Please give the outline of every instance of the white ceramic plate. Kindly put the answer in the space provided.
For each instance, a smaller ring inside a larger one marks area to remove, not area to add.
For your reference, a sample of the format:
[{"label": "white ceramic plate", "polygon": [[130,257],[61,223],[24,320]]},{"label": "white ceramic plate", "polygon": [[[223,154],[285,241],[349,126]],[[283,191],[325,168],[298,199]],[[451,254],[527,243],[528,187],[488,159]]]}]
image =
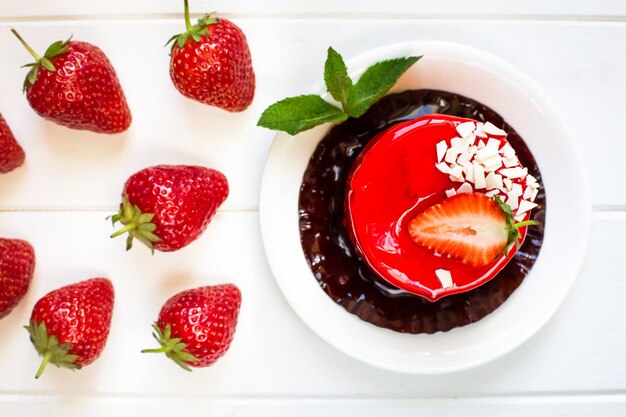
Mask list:
[{"label": "white ceramic plate", "polygon": [[298,199],[302,177],[312,152],[330,126],[321,126],[293,137],[281,133],[277,135],[269,154],[263,180],[260,205],[261,225],[266,253],[277,283],[294,310],[313,330],[329,343],[352,357],[381,368],[405,373],[428,374],[452,372],[486,363],[514,349],[540,329],[560,306],[572,286],[579,271],[588,240],[591,211],[589,188],[580,155],[569,131],[548,96],[527,76],[503,60],[480,50],[457,44],[438,42],[414,42],[388,46],[361,55],[349,61],[348,66],[355,78],[370,65],[380,60],[411,55],[425,55],[399,81],[392,91],[423,88],[446,90],[464,95],[487,105],[504,117],[526,141],[540,168],[547,197],[547,213],[543,246],[534,266],[521,285],[504,304],[493,313],[476,323],[447,332],[430,335],[401,334],[374,326],[345,311],[325,294],[311,272],[302,251],[298,223]]}]

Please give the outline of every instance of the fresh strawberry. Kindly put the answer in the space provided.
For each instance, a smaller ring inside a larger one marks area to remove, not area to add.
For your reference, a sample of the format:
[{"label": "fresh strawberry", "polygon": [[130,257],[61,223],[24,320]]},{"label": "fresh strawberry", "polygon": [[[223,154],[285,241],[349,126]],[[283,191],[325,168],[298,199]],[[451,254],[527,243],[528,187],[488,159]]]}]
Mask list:
[{"label": "fresh strawberry", "polygon": [[16,306],[26,293],[32,280],[35,264],[35,255],[33,247],[27,242],[22,240],[0,238],[0,320],[8,315]]},{"label": "fresh strawberry", "polygon": [[187,97],[209,105],[215,106],[231,112],[239,112],[245,110],[252,102],[255,90],[255,76],[252,65],[251,56],[245,35],[241,29],[227,19],[205,16],[192,26],[190,22],[188,1],[184,0],[186,32],[172,37],[168,43],[175,41],[171,50],[170,73],[173,83],[180,93]]},{"label": "fresh strawberry", "polygon": [[115,71],[106,55],[97,47],[89,43],[70,40],[54,42],[46,51],[43,57],[39,56],[20,36],[13,28],[12,31],[15,35],[34,58],[36,62],[25,65],[31,68],[24,82],[24,88],[28,102],[37,114],[53,122],[75,129],[88,130],[100,133],[118,133],[127,129],[131,123],[131,114]]},{"label": "fresh strawberry", "polygon": [[0,173],[7,173],[22,165],[25,159],[25,154],[22,148],[16,140],[10,128],[1,114],[0,115]]},{"label": "fresh strawberry", "polygon": [[106,343],[110,327],[114,301],[114,291],[111,282],[105,278],[93,278],[57,289],[47,294],[35,304],[31,317],[30,325],[26,327],[30,335],[31,341],[37,351],[44,358],[35,378],[40,376],[48,363],[72,369],[78,369],[91,363],[99,357]]},{"label": "fresh strawberry", "polygon": [[155,330],[154,336],[160,344],[161,348],[144,350],[143,353],[163,353],[184,369],[191,370],[189,366],[198,367],[205,367],[212,364],[225,354],[231,343],[235,332],[241,301],[241,292],[234,284],[223,284],[214,286],[207,286],[185,291],[173,296],[165,303],[160,312],[158,320],[153,326]]},{"label": "fresh strawberry", "polygon": [[409,224],[409,234],[416,243],[437,253],[475,267],[485,266],[507,251],[511,244],[519,244],[519,228],[537,223],[533,221],[515,223],[510,207],[502,202],[498,197],[492,199],[480,193],[459,194],[427,209],[415,217]]},{"label": "fresh strawberry", "polygon": [[165,252],[178,250],[198,238],[205,229],[217,209],[227,197],[229,192],[227,179],[221,172],[200,166],[170,165],[160,165],[141,170],[130,177],[124,187],[119,213],[112,216],[113,224],[119,222],[124,226],[110,237],[115,237],[128,232],[127,250],[132,247],[134,237],[149,247],[152,251],[157,250]]}]

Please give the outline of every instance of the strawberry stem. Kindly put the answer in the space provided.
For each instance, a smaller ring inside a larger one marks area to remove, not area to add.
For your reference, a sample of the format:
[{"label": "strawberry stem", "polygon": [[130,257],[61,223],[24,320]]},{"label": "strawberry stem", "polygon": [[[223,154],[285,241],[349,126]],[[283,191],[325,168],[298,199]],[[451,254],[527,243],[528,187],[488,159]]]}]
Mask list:
[{"label": "strawberry stem", "polygon": [[190,20],[190,15],[189,11],[188,0],[184,0],[184,9],[185,23],[187,32],[191,32],[192,30],[192,26]]},{"label": "strawberry stem", "polygon": [[522,222],[516,223],[514,225],[516,229],[518,229],[522,227],[528,226],[535,225],[539,224],[539,222],[535,220],[527,220]]},{"label": "strawberry stem", "polygon": [[35,376],[36,380],[37,379],[41,376],[43,372],[50,360],[52,356],[52,352],[48,351],[50,352],[45,353],[41,364]]},{"label": "strawberry stem", "polygon": [[81,365],[75,363],[79,356],[69,353],[71,346],[70,344],[59,343],[57,336],[48,333],[45,322],[38,323],[33,320],[29,325],[25,327],[29,334],[34,347],[43,358],[42,362],[36,374],[35,378],[39,378],[48,364],[51,363],[57,366],[75,370],[81,368]]},{"label": "strawberry stem", "polygon": [[127,233],[129,234],[126,243],[126,250],[131,250],[133,239],[137,239],[144,244],[154,253],[154,243],[161,241],[161,239],[153,233],[157,228],[156,224],[152,222],[155,214],[149,213],[143,213],[138,206],[132,204],[129,200],[127,195],[125,195],[118,213],[110,217],[114,225],[119,222],[124,226],[109,237],[114,238]]},{"label": "strawberry stem", "polygon": [[158,341],[161,346],[160,348],[150,349],[145,349],[140,352],[145,353],[164,353],[169,358],[182,368],[188,371],[192,371],[189,365],[199,361],[198,359],[190,353],[185,350],[186,344],[181,341],[181,338],[173,338],[171,332],[171,327],[168,323],[163,331],[156,322],[152,325],[154,330],[153,337]]},{"label": "strawberry stem", "polygon": [[18,39],[36,61],[38,62],[41,60],[41,56],[35,52],[19,34],[14,28],[11,28],[11,31]]}]

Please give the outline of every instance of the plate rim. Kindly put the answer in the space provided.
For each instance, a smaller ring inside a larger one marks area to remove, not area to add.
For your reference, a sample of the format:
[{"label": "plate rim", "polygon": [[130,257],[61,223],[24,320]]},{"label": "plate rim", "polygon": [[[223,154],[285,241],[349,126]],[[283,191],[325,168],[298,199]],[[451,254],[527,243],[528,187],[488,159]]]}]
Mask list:
[{"label": "plate rim", "polygon": [[[355,56],[346,62],[348,68],[359,68],[349,75],[352,76],[365,70],[365,65],[388,56],[398,56],[397,52],[406,49],[412,50],[423,49],[438,49],[442,51],[453,51],[497,63],[505,68],[509,75],[533,92],[531,96],[540,98],[540,107],[548,110],[555,119],[553,123],[566,133],[572,157],[575,161],[579,174],[578,192],[580,204],[580,217],[586,221],[577,226],[577,235],[583,237],[577,247],[578,251],[572,263],[572,276],[559,294],[550,305],[550,309],[541,318],[528,327],[524,335],[513,342],[505,344],[485,357],[450,366],[437,366],[429,368],[410,367],[377,360],[358,351],[349,350],[336,341],[331,339],[312,322],[293,298],[288,295],[288,290],[277,272],[276,260],[272,258],[271,237],[273,229],[270,227],[268,213],[271,209],[267,208],[272,202],[268,195],[268,182],[270,182],[272,157],[287,135],[280,132],[276,134],[269,150],[263,173],[261,185],[259,211],[261,235],[266,256],[274,279],[291,308],[301,320],[323,340],[341,352],[360,361],[379,368],[402,373],[415,374],[444,374],[473,368],[494,360],[514,350],[538,332],[554,315],[570,292],[580,272],[588,247],[591,228],[591,217],[592,209],[589,179],[580,148],[576,142],[571,128],[565,123],[560,111],[552,100],[536,82],[518,68],[497,56],[477,48],[460,43],[439,41],[410,41],[385,45],[365,52]],[[403,334],[379,328],[346,311],[324,294],[327,299],[344,314],[379,331],[392,333],[401,337],[414,339],[437,336],[418,334]],[[323,92],[321,80],[309,90],[314,93]],[[318,289],[319,285],[311,273],[311,278]],[[488,320],[493,313],[478,321]],[[300,246],[297,251],[304,257]],[[320,129],[330,129],[331,124]],[[444,333],[451,334],[455,329]]]}]

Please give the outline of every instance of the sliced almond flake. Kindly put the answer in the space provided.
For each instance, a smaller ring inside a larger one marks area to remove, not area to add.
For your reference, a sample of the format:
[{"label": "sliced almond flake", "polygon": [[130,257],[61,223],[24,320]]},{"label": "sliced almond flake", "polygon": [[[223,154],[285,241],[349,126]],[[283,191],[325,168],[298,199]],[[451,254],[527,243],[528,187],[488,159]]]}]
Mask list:
[{"label": "sliced almond flake", "polygon": [[538,193],[538,189],[534,189],[530,198],[530,200],[534,202],[534,200],[535,200]]},{"label": "sliced almond flake", "polygon": [[502,160],[498,154],[497,156],[488,159],[482,162],[485,168],[486,173],[487,172],[492,172],[498,170],[501,166],[502,168]]},{"label": "sliced almond flake", "polygon": [[533,189],[529,187],[526,187],[526,188],[524,191],[522,198],[525,199],[530,200],[532,196],[533,192]]},{"label": "sliced almond flake", "polygon": [[501,144],[501,141],[497,139],[493,138],[489,138],[488,143],[487,141],[486,147],[491,147],[496,149],[500,149],[499,148]]},{"label": "sliced almond flake", "polygon": [[446,163],[442,162],[443,163],[439,163],[435,164],[435,167],[441,172],[445,174],[449,174],[450,172],[450,168]]},{"label": "sliced almond flake", "polygon": [[457,194],[470,193],[474,192],[472,187],[469,183],[465,182],[457,189]]},{"label": "sliced almond flake", "polygon": [[497,148],[487,146],[483,148],[479,150],[478,150],[475,156],[479,161],[484,161],[491,158],[496,157],[500,158]]},{"label": "sliced almond flake", "polygon": [[490,122],[487,122],[483,127],[483,131],[489,135],[498,136],[506,136],[506,132],[503,130],[497,127]]},{"label": "sliced almond flake", "polygon": [[465,177],[468,182],[474,183],[474,172],[473,163],[469,162],[467,164],[463,165],[464,173]]},{"label": "sliced almond flake", "polygon": [[459,134],[461,137],[465,138],[469,136],[475,130],[476,126],[474,122],[469,121],[460,124],[456,126],[456,130]]},{"label": "sliced almond flake", "polygon": [[505,186],[507,191],[510,191],[512,188],[513,181],[508,178],[505,178],[504,177],[503,182]]},{"label": "sliced almond flake", "polygon": [[479,122],[480,123],[477,123],[475,131],[474,130],[474,135],[478,137],[486,138],[487,136],[484,132],[483,130],[484,124]]},{"label": "sliced almond flake", "polygon": [[521,185],[522,184],[514,183],[512,186],[511,192],[517,194],[518,196],[522,196],[523,192],[523,189]]},{"label": "sliced almond flake", "polygon": [[523,178],[526,174],[526,172],[520,167],[515,167],[513,168],[507,168],[500,170],[500,174],[501,174],[510,179],[512,179]]},{"label": "sliced almond flake", "polygon": [[450,271],[443,269],[436,269],[435,273],[443,288],[448,288],[454,285],[452,279]]},{"label": "sliced almond flake", "polygon": [[520,196],[512,195],[509,193],[507,193],[508,199],[507,197],[506,204],[508,204],[513,211],[515,211],[518,207],[518,197]]},{"label": "sliced almond flake", "polygon": [[502,158],[502,160],[504,164],[505,167],[509,168],[514,167],[519,165],[519,161],[516,156],[510,157],[512,158],[506,157]]},{"label": "sliced almond flake", "polygon": [[455,137],[450,140],[451,146],[452,147],[459,147],[463,140],[461,137]]},{"label": "sliced almond flake", "polygon": [[474,179],[474,185],[477,190],[486,188],[485,173],[484,169],[479,163],[475,162],[473,163]]},{"label": "sliced almond flake", "polygon": [[469,147],[467,151],[468,156],[468,160],[471,160],[477,152],[478,148],[476,145],[473,145]]},{"label": "sliced almond flake", "polygon": [[504,157],[511,158],[516,155],[515,151],[511,145],[507,142],[500,150],[500,152]]},{"label": "sliced almond flake", "polygon": [[502,188],[503,188],[503,183],[502,176],[494,172],[489,172],[485,179],[486,181],[486,186],[487,190],[492,190],[496,189],[498,190]]},{"label": "sliced almond flake", "polygon": [[536,184],[537,182],[536,178],[529,174],[526,178],[526,183],[529,187],[532,184]]},{"label": "sliced almond flake", "polygon": [[484,148],[485,146],[485,145],[484,141],[480,140],[479,141],[477,145],[477,149],[479,150]]},{"label": "sliced almond flake", "polygon": [[469,154],[469,150],[460,154],[456,161],[456,163],[462,166],[466,165],[470,160],[471,158]]},{"label": "sliced almond flake", "polygon": [[521,200],[519,204],[519,207],[517,213],[518,214],[524,213],[533,209],[538,206],[536,203],[529,201],[525,200]]},{"label": "sliced almond flake", "polygon": [[499,194],[500,192],[500,190],[496,189],[485,192],[487,193],[484,194],[489,197],[492,197]]},{"label": "sliced almond flake", "polygon": [[451,177],[461,178],[462,180],[463,176],[463,167],[459,165],[454,165],[450,167],[450,171],[449,173]]},{"label": "sliced almond flake", "polygon": [[445,190],[446,197],[449,198],[455,195],[456,195],[456,190],[454,188],[450,188],[452,189]]},{"label": "sliced almond flake", "polygon": [[526,218],[526,213],[522,213],[514,217],[515,221],[517,222],[521,222],[525,220]]},{"label": "sliced almond flake", "polygon": [[444,141],[438,142],[436,146],[437,156],[437,162],[441,162],[445,155],[448,148],[448,146],[445,140]]},{"label": "sliced almond flake", "polygon": [[457,160],[456,159],[461,152],[462,151],[458,148],[453,146],[447,150],[445,157],[445,162],[449,163],[453,163]]}]

